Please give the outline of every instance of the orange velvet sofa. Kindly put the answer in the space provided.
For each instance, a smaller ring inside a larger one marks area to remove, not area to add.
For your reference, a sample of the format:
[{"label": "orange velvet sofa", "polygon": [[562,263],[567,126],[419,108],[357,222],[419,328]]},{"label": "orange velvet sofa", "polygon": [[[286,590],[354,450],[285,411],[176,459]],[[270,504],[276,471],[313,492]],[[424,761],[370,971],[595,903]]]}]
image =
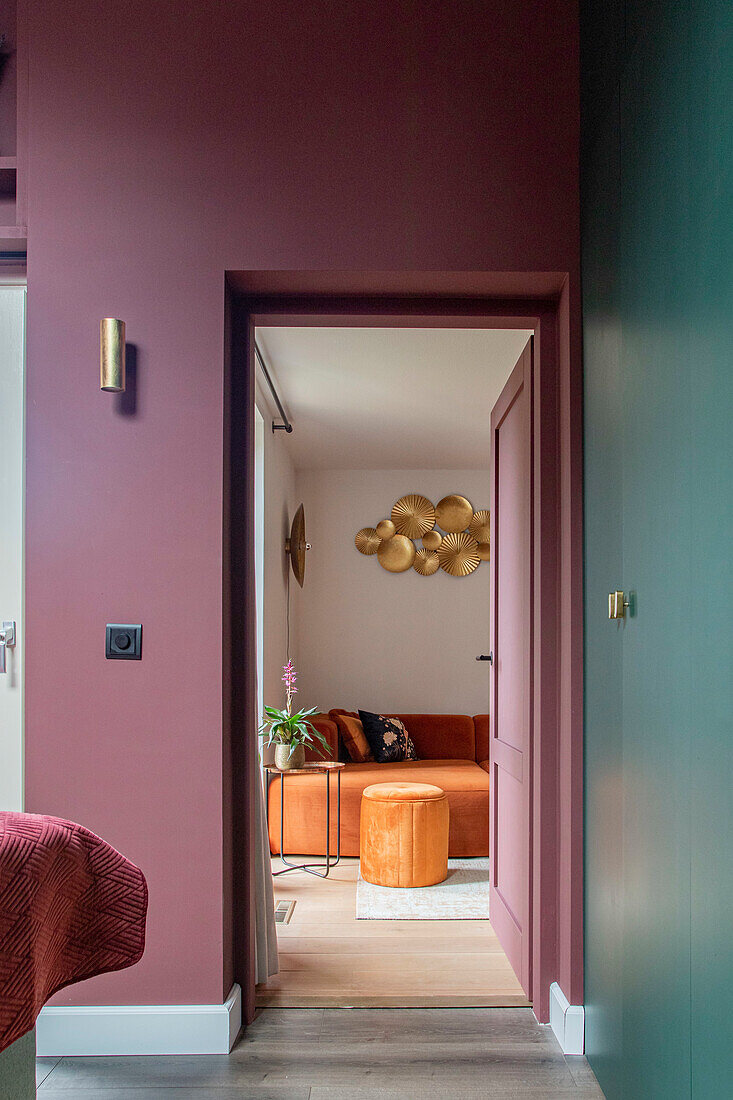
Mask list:
[{"label": "orange velvet sofa", "polygon": [[[401,718],[414,743],[420,760],[397,763],[346,763],[341,772],[341,855],[358,858],[361,799],[364,789],[371,784],[386,782],[411,782],[434,784],[446,792],[450,808],[449,853],[451,857],[489,856],[489,732],[488,715],[399,714],[389,716]],[[311,856],[325,853],[325,780],[321,774],[302,774],[285,780],[284,846],[286,854]],[[351,714],[355,712],[333,710],[314,717],[314,724],[328,742],[335,760],[347,760],[335,720],[336,714]],[[270,846],[273,854],[279,853],[280,831],[280,776],[270,780],[268,792]],[[336,852],[336,778],[332,775],[331,824],[331,853]],[[310,754],[310,759],[320,759],[316,754]]]}]

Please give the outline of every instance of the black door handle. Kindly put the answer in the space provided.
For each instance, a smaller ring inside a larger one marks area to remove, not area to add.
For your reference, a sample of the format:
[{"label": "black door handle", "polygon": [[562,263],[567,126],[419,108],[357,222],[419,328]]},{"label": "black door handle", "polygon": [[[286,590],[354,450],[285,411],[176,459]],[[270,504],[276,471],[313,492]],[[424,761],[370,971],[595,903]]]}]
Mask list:
[{"label": "black door handle", "polygon": [[476,657],[476,661],[487,661],[493,665],[493,653],[486,655],[480,655]]}]

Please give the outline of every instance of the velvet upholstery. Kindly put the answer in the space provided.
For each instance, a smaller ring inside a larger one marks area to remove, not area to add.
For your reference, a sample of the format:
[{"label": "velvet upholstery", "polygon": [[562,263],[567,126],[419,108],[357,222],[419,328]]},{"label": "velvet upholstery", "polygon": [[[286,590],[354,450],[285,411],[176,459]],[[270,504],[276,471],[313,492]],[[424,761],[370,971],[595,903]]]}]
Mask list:
[{"label": "velvet upholstery", "polygon": [[[404,724],[414,744],[420,760],[437,759],[460,759],[476,761],[488,757],[488,750],[477,757],[476,748],[476,727],[472,716],[456,714],[389,714],[385,716],[399,718]],[[335,721],[337,715],[347,714],[358,718],[357,712],[334,709],[329,712],[331,718]],[[488,747],[488,733],[486,743]]]},{"label": "velvet upholstery", "polygon": [[[373,757],[380,763],[400,762],[404,760],[415,760],[420,759],[415,746],[404,724],[399,718],[377,714],[360,710],[359,714],[362,724],[364,733],[373,753]],[[344,715],[342,721],[351,721]]]},{"label": "velvet upholstery", "polygon": [[475,732],[476,745],[475,750],[475,758],[479,762],[489,759],[489,714],[480,714],[473,717]]},{"label": "velvet upholstery", "polygon": [[342,742],[346,749],[350,761],[356,763],[364,763],[374,760],[374,755],[365,734],[360,717],[353,716],[336,712],[332,712]]},{"label": "velvet upholstery", "polygon": [[363,792],[360,816],[360,870],[365,881],[387,887],[410,888],[431,886],[443,881],[447,875],[449,827],[449,805],[447,795],[436,785],[418,783],[384,783],[368,786]]},{"label": "velvet upholstery", "polygon": [[440,788],[431,784],[416,782],[406,783],[380,783],[371,785],[364,789],[362,798],[377,801],[390,801],[409,802],[439,800],[444,800],[445,792]]},{"label": "velvet upholstery", "polygon": [[[384,764],[372,763],[346,765],[341,772],[342,802],[341,852],[345,856],[359,856],[359,831],[362,792],[371,784],[392,783],[428,783],[444,789],[450,806],[449,853],[451,857],[487,856],[489,851],[489,775],[473,760],[439,759],[422,759],[417,761]],[[286,780],[284,837],[286,852],[292,854],[315,855],[325,850],[325,779],[318,774],[292,776]],[[280,790],[281,777],[276,776],[269,785],[269,832],[272,852],[277,853],[279,844]],[[336,854],[336,778],[331,778],[331,851]]]}]

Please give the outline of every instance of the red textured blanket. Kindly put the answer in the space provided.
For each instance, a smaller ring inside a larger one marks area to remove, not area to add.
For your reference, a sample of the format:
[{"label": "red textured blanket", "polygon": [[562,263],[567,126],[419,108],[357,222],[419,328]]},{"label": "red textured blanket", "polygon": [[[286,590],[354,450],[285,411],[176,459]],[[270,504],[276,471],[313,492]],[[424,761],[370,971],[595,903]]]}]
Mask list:
[{"label": "red textured blanket", "polygon": [[0,1052],[29,1030],[47,999],[62,987],[104,972],[126,968],[138,962],[144,952],[147,888],[143,873],[104,841],[80,825],[57,818],[0,811]]}]

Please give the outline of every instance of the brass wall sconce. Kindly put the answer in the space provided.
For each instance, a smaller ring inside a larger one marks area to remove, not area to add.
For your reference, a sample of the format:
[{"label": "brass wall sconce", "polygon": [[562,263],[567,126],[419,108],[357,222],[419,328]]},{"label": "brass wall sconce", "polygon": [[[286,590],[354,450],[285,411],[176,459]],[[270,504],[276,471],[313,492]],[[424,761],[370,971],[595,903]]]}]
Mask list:
[{"label": "brass wall sconce", "polygon": [[105,318],[100,321],[100,388],[104,391],[118,393],[125,391],[125,322],[114,318]]},{"label": "brass wall sconce", "polygon": [[[435,506],[421,494],[409,494],[399,499],[393,507],[390,518],[379,521],[375,527],[362,528],[354,538],[357,551],[367,556],[376,555],[380,565],[388,572],[401,573],[413,568],[421,576],[435,575],[440,567],[451,576],[464,577],[475,571],[482,561],[490,561],[490,516],[488,510],[475,510],[465,497],[455,494],[447,495]],[[422,547],[417,549],[415,542],[422,539]]]}]

